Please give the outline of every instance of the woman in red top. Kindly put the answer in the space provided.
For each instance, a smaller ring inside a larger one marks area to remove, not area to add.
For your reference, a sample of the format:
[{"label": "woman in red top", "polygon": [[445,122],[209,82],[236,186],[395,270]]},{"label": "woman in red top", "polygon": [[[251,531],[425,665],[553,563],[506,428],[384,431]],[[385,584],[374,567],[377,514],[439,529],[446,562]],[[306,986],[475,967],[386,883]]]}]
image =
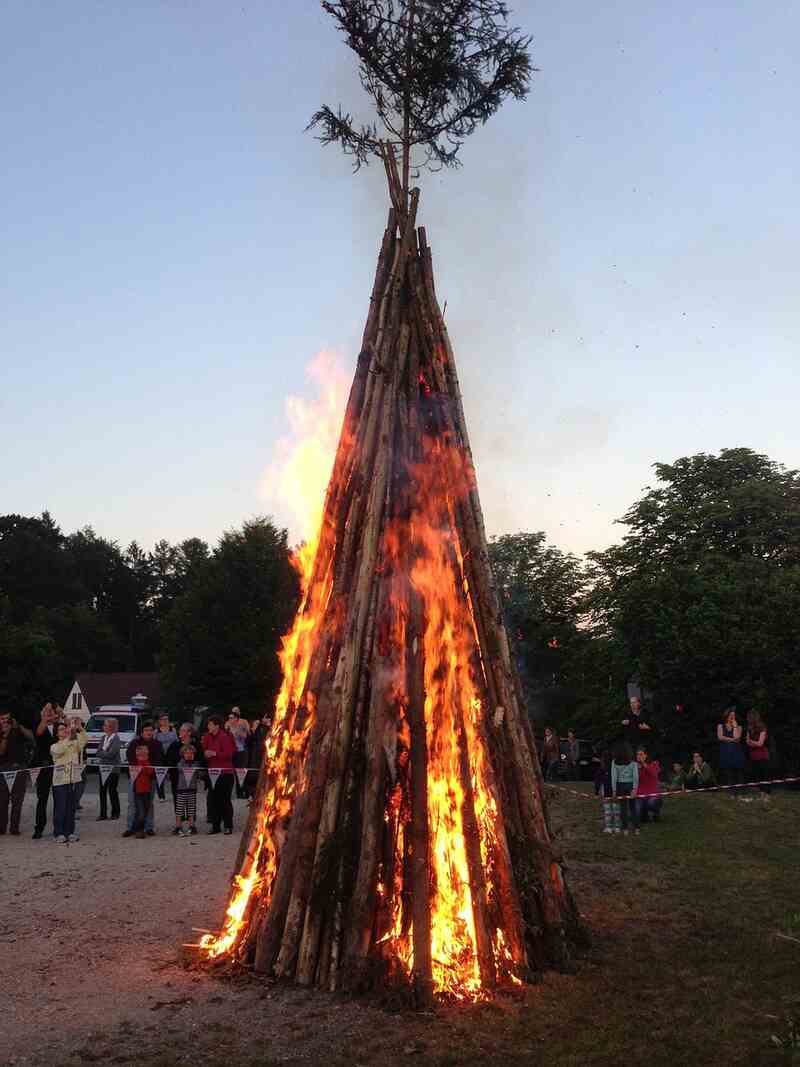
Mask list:
[{"label": "woman in red top", "polygon": [[745,744],[749,759],[748,775],[749,781],[763,783],[758,786],[766,804],[769,800],[770,786],[763,784],[764,780],[769,777],[769,762],[770,758],[767,742],[768,732],[765,724],[758,711],[752,710],[747,713],[747,730],[745,738]]},{"label": "woman in red top", "polygon": [[231,797],[234,782],[233,761],[236,745],[231,735],[222,729],[222,720],[217,716],[211,716],[208,721],[207,733],[203,735],[201,742],[208,771],[209,783],[208,800],[208,812],[211,825],[210,834],[218,834],[223,824],[225,834],[232,834],[233,818],[233,808]]},{"label": "woman in red top", "polygon": [[636,753],[639,775],[636,804],[640,823],[645,823],[649,821],[651,816],[653,822],[659,821],[661,809],[663,802],[659,795],[660,789],[660,762],[655,760],[649,762],[647,750],[640,746]]}]

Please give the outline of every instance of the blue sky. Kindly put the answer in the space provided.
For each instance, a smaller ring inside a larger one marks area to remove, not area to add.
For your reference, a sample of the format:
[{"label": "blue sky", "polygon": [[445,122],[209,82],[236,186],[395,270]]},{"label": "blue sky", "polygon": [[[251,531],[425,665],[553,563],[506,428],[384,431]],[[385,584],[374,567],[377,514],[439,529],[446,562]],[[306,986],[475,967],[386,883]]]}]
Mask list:
[{"label": "blue sky", "polygon": [[[66,532],[88,524],[121,544],[200,536],[210,541],[259,512],[290,523],[291,510],[264,486],[287,425],[286,396],[314,393],[304,369],[322,348],[337,351],[348,373],[354,365],[387,207],[382,175],[375,166],[353,177],[346,159],[302,132],[310,114],[323,102],[359,111],[361,99],[349,54],[314,0],[232,4],[202,0],[53,3],[7,0],[0,10],[0,134],[4,151],[0,177],[1,512],[36,514],[48,508]],[[800,329],[796,176],[800,170],[800,73],[791,51],[800,37],[800,8],[790,3],[593,3],[571,0],[555,5],[517,0],[514,20],[533,34],[537,75],[528,101],[508,104],[463,150],[463,170],[423,178],[421,206],[459,367],[489,533],[543,529],[558,547],[577,552],[608,545],[624,531],[613,523],[653,479],[651,464],[696,452],[745,445],[800,468],[796,386]]]}]

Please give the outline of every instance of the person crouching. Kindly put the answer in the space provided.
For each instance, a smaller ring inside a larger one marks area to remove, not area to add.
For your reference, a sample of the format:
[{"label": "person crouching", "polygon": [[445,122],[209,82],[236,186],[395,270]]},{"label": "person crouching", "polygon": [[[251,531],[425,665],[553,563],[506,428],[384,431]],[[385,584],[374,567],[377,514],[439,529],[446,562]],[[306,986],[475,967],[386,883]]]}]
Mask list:
[{"label": "person crouching", "polygon": [[150,760],[150,752],[147,745],[137,745],[135,768],[139,768],[134,783],[134,802],[135,810],[133,828],[133,832],[136,837],[142,839],[146,836],[145,831],[146,821],[152,807],[154,770]]}]

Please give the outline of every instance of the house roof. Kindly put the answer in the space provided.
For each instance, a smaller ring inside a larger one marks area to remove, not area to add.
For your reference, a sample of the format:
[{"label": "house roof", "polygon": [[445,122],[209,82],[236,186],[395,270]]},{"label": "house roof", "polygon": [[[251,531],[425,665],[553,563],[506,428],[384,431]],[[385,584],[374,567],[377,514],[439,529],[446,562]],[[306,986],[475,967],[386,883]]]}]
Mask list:
[{"label": "house roof", "polygon": [[154,707],[159,704],[161,693],[158,673],[117,672],[104,674],[87,672],[76,675],[76,681],[90,709],[107,704],[129,704],[134,695],[142,694],[147,697],[150,705]]}]

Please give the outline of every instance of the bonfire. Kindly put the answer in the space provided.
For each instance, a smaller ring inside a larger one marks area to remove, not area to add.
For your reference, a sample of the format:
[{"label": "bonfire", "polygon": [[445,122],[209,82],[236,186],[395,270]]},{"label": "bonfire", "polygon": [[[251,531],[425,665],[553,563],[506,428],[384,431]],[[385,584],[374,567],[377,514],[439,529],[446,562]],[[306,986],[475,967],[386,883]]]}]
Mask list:
[{"label": "bonfire", "polygon": [[564,966],[581,931],[548,825],[540,770],[493,578],[453,351],[435,291],[431,253],[424,228],[417,226],[419,189],[410,187],[417,152],[423,164],[453,165],[461,141],[509,95],[524,97],[531,72],[527,38],[508,26],[505,5],[488,0],[350,0],[325,4],[359,58],[362,82],[371,94],[387,136],[324,107],[312,120],[325,142],[339,142],[359,165],[376,155],[386,170],[390,207],[363,337],[317,536],[299,552],[303,599],[282,650],[283,679],[259,783],[239,852],[224,926],[201,942],[205,957],[330,990],[404,989],[423,1005],[436,996],[467,998],[522,985],[547,966]]}]

